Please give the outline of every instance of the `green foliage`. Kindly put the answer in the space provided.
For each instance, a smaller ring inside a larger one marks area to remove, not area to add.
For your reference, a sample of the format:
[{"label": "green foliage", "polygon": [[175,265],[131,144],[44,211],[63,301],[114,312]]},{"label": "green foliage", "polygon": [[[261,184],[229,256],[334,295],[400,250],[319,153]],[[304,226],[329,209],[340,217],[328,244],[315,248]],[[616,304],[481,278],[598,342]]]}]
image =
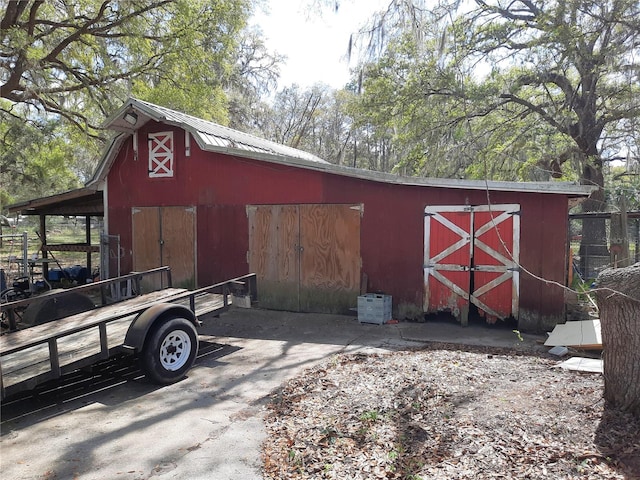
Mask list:
[{"label": "green foliage", "polygon": [[609,203],[618,206],[620,198],[625,198],[627,210],[640,210],[640,169],[636,163],[632,165],[619,165],[611,167],[610,172],[607,178],[607,190]]},{"label": "green foliage", "polygon": [[[132,92],[133,96],[178,110],[187,112],[197,117],[222,123],[227,123],[227,103],[224,86],[233,73],[235,61],[238,53],[240,35],[250,11],[248,2],[198,0],[180,1],[171,2],[169,22],[160,20],[161,30],[168,32],[168,37],[178,40],[168,44],[162,44],[165,51],[157,68],[147,73],[135,77],[132,83]],[[152,55],[150,50],[146,55]]]},{"label": "green foliage", "polygon": [[361,421],[371,423],[375,422],[379,418],[380,414],[377,410],[373,410],[371,411],[367,411],[362,413],[359,417]]},{"label": "green foliage", "polygon": [[373,24],[380,35],[374,38],[370,28],[361,34],[374,48],[359,70],[360,97],[351,109],[355,124],[366,128],[374,138],[389,138],[393,148],[392,169],[405,174],[509,180],[577,180],[601,183],[598,179],[603,160],[625,150],[638,153],[636,120],[640,114],[640,87],[636,78],[638,53],[637,34],[640,29],[640,5],[632,0],[599,2],[558,0],[551,2],[476,2],[475,11],[459,11],[460,2],[442,2],[434,7],[419,1],[394,3]]},{"label": "green foliage", "polygon": [[[221,114],[212,111],[222,96],[218,90],[233,68],[238,37],[250,12],[250,3],[245,1],[195,0],[130,0],[126,2],[88,0],[63,2],[30,2],[10,3],[4,8],[2,36],[2,57],[10,60],[2,64],[3,75],[2,96],[14,103],[28,103],[45,112],[55,113],[79,125],[86,123],[94,127],[131,92],[149,99],[163,98],[169,106],[197,106],[195,113]],[[86,114],[87,105],[98,105],[98,118]]]},{"label": "green foliage", "polygon": [[0,64],[0,112],[6,133],[0,148],[2,163],[2,187],[10,198],[19,199],[62,191],[90,178],[108,136],[99,126],[130,95],[204,118],[224,123],[228,121],[225,87],[234,76],[242,34],[253,3],[247,0],[129,0],[125,2],[94,0],[71,0],[63,2],[26,1],[4,2],[0,8],[0,56],[4,59]]},{"label": "green foliage", "polygon": [[11,116],[5,116],[0,124],[0,137],[3,141],[0,145],[0,190],[2,194],[3,201],[2,205],[49,194],[55,191],[66,191],[79,186],[78,178],[69,167],[69,158],[73,155],[72,146],[62,137],[57,134],[57,122],[42,122],[36,126],[24,122],[19,118]]}]

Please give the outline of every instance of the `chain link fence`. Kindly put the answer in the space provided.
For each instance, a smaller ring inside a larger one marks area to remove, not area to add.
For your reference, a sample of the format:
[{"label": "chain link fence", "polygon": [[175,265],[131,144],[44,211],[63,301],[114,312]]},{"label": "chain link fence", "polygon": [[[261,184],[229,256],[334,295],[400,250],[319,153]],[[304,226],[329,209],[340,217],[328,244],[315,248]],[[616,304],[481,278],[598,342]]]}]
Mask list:
[{"label": "chain link fence", "polygon": [[[595,279],[603,269],[616,266],[616,262],[625,260],[618,255],[616,245],[612,250],[611,239],[611,225],[610,214],[603,214],[606,227],[606,237],[596,243],[588,244],[582,244],[582,235],[584,219],[584,214],[576,214],[570,215],[569,227],[570,231],[572,263],[574,276],[585,282]],[[629,249],[629,264],[640,262],[640,212],[628,212],[627,229]],[[608,253],[603,256],[603,251]]]}]

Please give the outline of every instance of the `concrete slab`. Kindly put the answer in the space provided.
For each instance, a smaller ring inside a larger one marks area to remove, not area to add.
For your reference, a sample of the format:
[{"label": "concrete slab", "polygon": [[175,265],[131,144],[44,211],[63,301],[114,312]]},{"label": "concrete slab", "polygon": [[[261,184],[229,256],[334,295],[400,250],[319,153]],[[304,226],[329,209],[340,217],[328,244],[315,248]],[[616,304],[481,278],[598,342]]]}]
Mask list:
[{"label": "concrete slab", "polygon": [[201,355],[185,380],[166,387],[152,386],[130,362],[112,362],[92,372],[70,376],[57,383],[57,390],[5,403],[2,407],[0,447],[0,468],[3,478],[20,479],[50,478],[99,479],[260,479],[261,454],[260,447],[265,435],[262,420],[265,407],[274,389],[306,368],[342,352],[389,351],[421,346],[426,341],[448,342],[527,349],[540,348],[538,336],[519,336],[509,329],[474,326],[464,328],[454,323],[438,322],[380,325],[360,324],[355,317],[277,312],[252,309],[233,309],[218,318],[205,318],[201,330]]}]

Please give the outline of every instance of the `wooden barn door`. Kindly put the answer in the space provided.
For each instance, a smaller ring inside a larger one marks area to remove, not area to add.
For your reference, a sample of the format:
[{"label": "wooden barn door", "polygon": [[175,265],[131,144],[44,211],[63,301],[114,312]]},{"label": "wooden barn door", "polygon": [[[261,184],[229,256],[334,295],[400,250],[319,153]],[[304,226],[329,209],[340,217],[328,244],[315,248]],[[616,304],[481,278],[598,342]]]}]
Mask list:
[{"label": "wooden barn door", "polygon": [[477,306],[480,315],[486,317],[488,322],[493,323],[498,319],[502,319],[512,316],[517,319],[519,307],[519,273],[518,266],[519,258],[520,208],[518,204],[479,206],[473,208],[473,226],[474,230],[472,276],[473,282],[471,292],[470,301]]},{"label": "wooden barn door", "polygon": [[291,311],[299,311],[299,238],[300,234],[299,215],[299,207],[295,205],[267,205],[263,206],[251,206],[247,208],[249,224],[249,270],[257,274],[260,305],[269,308]]},{"label": "wooden barn door", "polygon": [[472,254],[472,217],[470,207],[462,206],[439,206],[425,208],[425,226],[424,279],[425,287],[424,308],[425,312],[432,313],[443,311],[448,311],[457,318],[464,322],[468,319],[469,305],[469,289],[471,281],[470,269]]},{"label": "wooden barn door", "polygon": [[318,312],[347,313],[349,308],[357,305],[357,299],[360,289],[361,264],[360,247],[360,229],[361,207],[357,205],[300,205],[300,311]]},{"label": "wooden barn door", "polygon": [[258,275],[258,286],[261,305],[269,308],[294,311],[323,312],[344,312],[356,305],[359,292],[361,263],[360,254],[360,219],[361,209],[359,205],[267,205],[248,207],[249,227],[249,269]]},{"label": "wooden barn door", "polygon": [[448,311],[463,323],[467,324],[470,305],[475,305],[478,313],[490,322],[518,315],[519,281],[518,265],[519,253],[519,206],[511,204],[484,206],[438,206],[425,208],[424,277],[425,288],[424,311],[430,313]]},{"label": "wooden barn door", "polygon": [[[135,271],[141,271],[168,265],[171,271],[173,285],[177,287],[192,288],[196,286],[196,220],[196,207],[134,207],[132,211],[133,255],[133,266]],[[149,287],[157,288],[162,286],[159,280]]]}]

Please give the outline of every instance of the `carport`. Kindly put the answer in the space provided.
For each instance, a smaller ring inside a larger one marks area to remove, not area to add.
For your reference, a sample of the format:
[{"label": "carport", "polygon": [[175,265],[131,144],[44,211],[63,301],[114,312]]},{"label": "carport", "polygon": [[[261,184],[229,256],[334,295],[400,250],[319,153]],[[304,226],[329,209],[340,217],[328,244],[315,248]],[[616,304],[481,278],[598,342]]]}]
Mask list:
[{"label": "carport", "polygon": [[[50,196],[17,203],[9,206],[8,210],[11,214],[35,216],[39,216],[39,227],[38,231],[41,242],[42,262],[42,273],[44,278],[48,278],[49,262],[46,260],[55,257],[55,252],[86,252],[86,266],[88,271],[92,272],[92,253],[100,252],[100,245],[92,244],[90,232],[91,220],[96,217],[104,218],[103,190],[85,187]],[[47,219],[51,216],[79,216],[84,218],[85,241],[80,243],[66,244],[49,244],[47,238]],[[27,263],[27,258],[22,260]]]}]

